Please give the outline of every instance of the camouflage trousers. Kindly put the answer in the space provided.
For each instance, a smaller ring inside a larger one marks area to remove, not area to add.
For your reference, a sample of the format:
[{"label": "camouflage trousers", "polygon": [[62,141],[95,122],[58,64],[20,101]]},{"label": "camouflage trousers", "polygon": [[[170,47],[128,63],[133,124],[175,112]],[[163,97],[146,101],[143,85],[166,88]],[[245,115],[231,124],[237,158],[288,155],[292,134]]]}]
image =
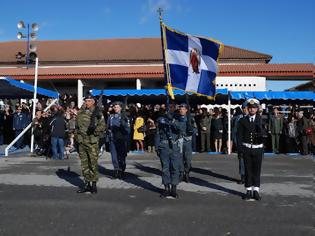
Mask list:
[{"label": "camouflage trousers", "polygon": [[80,143],[79,146],[79,155],[81,162],[82,174],[84,178],[85,181],[90,181],[90,182],[99,180],[98,179],[98,163],[99,145],[98,143],[88,144],[84,144]]}]

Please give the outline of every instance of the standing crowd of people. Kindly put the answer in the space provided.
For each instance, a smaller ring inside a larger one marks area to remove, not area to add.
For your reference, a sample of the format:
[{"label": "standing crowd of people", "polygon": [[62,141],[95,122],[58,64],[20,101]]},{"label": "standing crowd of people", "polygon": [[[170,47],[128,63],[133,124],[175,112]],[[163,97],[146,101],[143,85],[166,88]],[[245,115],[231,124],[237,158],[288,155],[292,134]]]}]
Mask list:
[{"label": "standing crowd of people", "polygon": [[[58,105],[52,105],[49,109],[45,109],[50,102],[42,98],[36,105],[36,112],[35,119],[31,120],[31,106],[26,102],[12,104],[12,101],[2,101],[0,112],[0,145],[9,143],[23,131],[31,121],[35,141],[35,152],[39,155],[44,155],[53,159],[64,159],[70,152],[77,151],[80,158],[85,185],[76,192],[81,193],[97,193],[97,186],[98,176],[97,163],[101,148],[110,152],[114,169],[113,178],[123,179],[125,175],[127,153],[131,150],[141,153],[147,152],[155,152],[160,159],[162,167],[162,182],[165,188],[160,197],[165,198],[178,198],[177,186],[181,180],[189,183],[192,157],[193,152],[213,152],[220,153],[225,152],[229,149],[237,153],[239,158],[240,183],[245,184],[246,189],[245,200],[260,200],[259,190],[260,186],[260,173],[263,154],[269,149],[276,154],[281,153],[299,152],[304,155],[314,153],[314,143],[315,119],[313,111],[309,112],[293,107],[285,112],[280,112],[279,107],[274,107],[268,111],[260,109],[259,101],[255,99],[248,100],[241,106],[231,111],[231,141],[228,140],[228,124],[229,120],[227,110],[217,107],[213,109],[197,106],[192,108],[186,103],[176,105],[175,103],[150,105],[132,104],[127,105],[127,101],[108,104],[96,104],[95,98],[89,95],[85,97],[84,103],[80,109],[76,106],[74,97],[65,95],[60,100]],[[15,143],[15,148],[19,149],[30,144],[30,130]]]}]

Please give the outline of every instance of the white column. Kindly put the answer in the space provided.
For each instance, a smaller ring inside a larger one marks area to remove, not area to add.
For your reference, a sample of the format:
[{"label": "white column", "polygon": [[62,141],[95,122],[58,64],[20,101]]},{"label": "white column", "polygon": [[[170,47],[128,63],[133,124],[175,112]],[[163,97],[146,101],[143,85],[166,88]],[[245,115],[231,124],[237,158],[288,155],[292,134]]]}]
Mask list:
[{"label": "white column", "polygon": [[232,150],[231,149],[231,99],[229,93],[228,96],[228,155],[230,155]]},{"label": "white column", "polygon": [[[37,90],[38,74],[38,58],[36,57],[35,71],[34,88],[33,103],[32,120],[32,122],[35,117],[36,108],[37,100]],[[33,130],[34,130],[32,127],[31,132],[31,150],[30,150],[32,154],[34,147],[34,137]]]},{"label": "white column", "polygon": [[140,79],[136,79],[136,88],[137,90],[141,90],[141,83]]},{"label": "white column", "polygon": [[83,85],[82,80],[78,79],[77,90],[77,102],[79,109],[82,106],[83,102]]}]

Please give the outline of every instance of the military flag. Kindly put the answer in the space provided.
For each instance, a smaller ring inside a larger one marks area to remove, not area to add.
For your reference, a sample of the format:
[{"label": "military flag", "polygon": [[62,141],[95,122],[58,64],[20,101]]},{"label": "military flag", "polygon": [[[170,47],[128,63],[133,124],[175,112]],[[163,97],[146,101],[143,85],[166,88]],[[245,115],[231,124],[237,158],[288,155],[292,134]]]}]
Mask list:
[{"label": "military flag", "polygon": [[216,91],[216,86],[215,79],[218,72],[218,66],[217,64],[219,56],[223,49],[223,44],[215,40],[209,38],[193,36],[191,35],[179,32],[167,26],[163,23],[161,23],[162,31],[162,39],[163,41],[165,66],[168,92],[171,98],[174,100],[173,89],[180,89],[184,91],[206,96],[209,98],[214,98]]}]

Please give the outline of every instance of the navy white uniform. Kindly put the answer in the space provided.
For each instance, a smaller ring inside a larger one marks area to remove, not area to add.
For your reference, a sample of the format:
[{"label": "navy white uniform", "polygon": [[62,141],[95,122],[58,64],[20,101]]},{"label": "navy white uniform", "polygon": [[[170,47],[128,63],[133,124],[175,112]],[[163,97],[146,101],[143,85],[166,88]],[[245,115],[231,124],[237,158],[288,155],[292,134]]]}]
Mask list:
[{"label": "navy white uniform", "polygon": [[[265,135],[265,131],[263,130],[261,117],[257,113],[254,115],[248,115],[240,119],[238,126],[237,132],[239,144],[239,150],[243,155],[244,162],[245,168],[245,176],[246,200],[255,199],[260,200],[259,192],[260,184],[261,167],[264,150],[263,142],[263,138]],[[247,106],[259,106],[259,101],[255,99],[250,99]]]}]

